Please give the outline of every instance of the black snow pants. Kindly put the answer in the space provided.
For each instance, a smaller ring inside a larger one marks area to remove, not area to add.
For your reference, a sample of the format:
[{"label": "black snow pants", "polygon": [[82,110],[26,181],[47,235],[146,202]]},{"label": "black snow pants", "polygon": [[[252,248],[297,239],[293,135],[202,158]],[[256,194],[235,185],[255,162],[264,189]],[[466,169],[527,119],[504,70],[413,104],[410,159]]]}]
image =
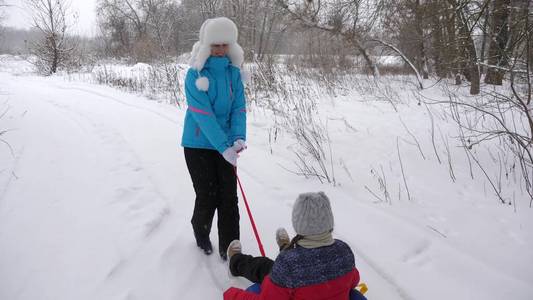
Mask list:
[{"label": "black snow pants", "polygon": [[241,276],[246,278],[252,282],[261,284],[266,275],[270,274],[274,261],[267,257],[255,257],[248,255],[237,253],[231,257],[229,265],[230,271],[233,276]]},{"label": "black snow pants", "polygon": [[217,210],[219,246],[219,253],[224,256],[230,242],[235,239],[239,239],[239,214],[237,192],[237,185],[234,167],[224,159],[218,151],[214,150],[190,148],[184,148],[185,159],[193,184],[196,195],[194,210],[191,222],[196,240],[209,239],[213,219],[215,211]]}]

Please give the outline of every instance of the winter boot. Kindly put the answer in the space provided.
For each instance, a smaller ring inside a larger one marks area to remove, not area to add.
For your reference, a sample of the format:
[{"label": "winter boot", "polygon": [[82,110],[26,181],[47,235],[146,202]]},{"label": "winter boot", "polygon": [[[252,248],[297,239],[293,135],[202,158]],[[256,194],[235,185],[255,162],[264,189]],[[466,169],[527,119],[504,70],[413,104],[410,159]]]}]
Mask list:
[{"label": "winter boot", "polygon": [[208,237],[207,239],[197,239],[197,246],[202,249],[205,254],[208,255],[212,254],[213,250],[211,242]]},{"label": "winter boot", "polygon": [[242,246],[239,240],[233,240],[229,245],[227,251],[227,258],[230,259],[233,255],[242,253]]},{"label": "winter boot", "polygon": [[220,250],[219,253],[222,260],[225,261],[228,259],[227,252],[222,250]]},{"label": "winter boot", "polygon": [[284,228],[280,228],[276,230],[276,241],[280,251],[285,249],[290,244],[290,240],[289,236],[287,232]]}]

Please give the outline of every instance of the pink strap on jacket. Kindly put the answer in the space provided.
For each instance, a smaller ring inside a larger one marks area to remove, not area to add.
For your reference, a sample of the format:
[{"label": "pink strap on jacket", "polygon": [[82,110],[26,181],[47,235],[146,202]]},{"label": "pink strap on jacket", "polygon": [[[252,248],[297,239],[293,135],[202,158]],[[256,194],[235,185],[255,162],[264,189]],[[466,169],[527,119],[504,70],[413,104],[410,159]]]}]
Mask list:
[{"label": "pink strap on jacket", "polygon": [[205,115],[211,115],[211,113],[205,111],[191,106],[190,106],[187,108],[193,112]]}]

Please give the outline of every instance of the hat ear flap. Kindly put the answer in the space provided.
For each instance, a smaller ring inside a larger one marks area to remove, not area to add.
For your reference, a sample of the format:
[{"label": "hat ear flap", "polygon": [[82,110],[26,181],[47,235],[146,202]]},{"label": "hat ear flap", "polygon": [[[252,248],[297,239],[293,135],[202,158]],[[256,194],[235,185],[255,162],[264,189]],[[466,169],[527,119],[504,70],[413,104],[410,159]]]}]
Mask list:
[{"label": "hat ear flap", "polygon": [[235,43],[228,45],[228,50],[227,54],[231,61],[232,65],[237,66],[235,67],[241,68],[242,65],[244,61],[244,52],[242,48],[236,43]]},{"label": "hat ear flap", "polygon": [[199,71],[202,70],[205,64],[211,53],[211,50],[209,45],[205,45],[201,44],[198,46],[198,50],[195,56],[196,57],[191,58],[191,63],[190,65],[195,69]]},{"label": "hat ear flap", "polygon": [[205,31],[206,25],[212,20],[208,19],[202,24],[199,33],[199,40],[193,46],[191,53],[191,57],[189,61],[189,65],[195,69],[199,71],[202,69],[206,61],[210,54],[210,45],[205,46],[203,42],[205,39]]},{"label": "hat ear flap", "polygon": [[200,46],[200,42],[196,42],[193,46],[191,53],[191,55],[189,61],[189,65],[192,66],[195,64],[196,58],[197,57]]}]

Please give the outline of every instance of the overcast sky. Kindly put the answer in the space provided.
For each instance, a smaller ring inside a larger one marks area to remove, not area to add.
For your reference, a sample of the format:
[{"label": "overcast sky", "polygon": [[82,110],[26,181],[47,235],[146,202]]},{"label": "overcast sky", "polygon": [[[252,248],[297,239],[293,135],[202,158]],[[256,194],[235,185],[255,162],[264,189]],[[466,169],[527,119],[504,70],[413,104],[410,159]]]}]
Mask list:
[{"label": "overcast sky", "polygon": [[[94,36],[96,32],[96,24],[95,6],[96,0],[70,0],[71,4],[70,12],[78,14],[78,20],[73,29],[73,32],[82,35]],[[7,10],[7,19],[3,25],[20,28],[31,28],[31,17],[24,5],[24,0],[5,0],[6,4],[11,5]]]}]

